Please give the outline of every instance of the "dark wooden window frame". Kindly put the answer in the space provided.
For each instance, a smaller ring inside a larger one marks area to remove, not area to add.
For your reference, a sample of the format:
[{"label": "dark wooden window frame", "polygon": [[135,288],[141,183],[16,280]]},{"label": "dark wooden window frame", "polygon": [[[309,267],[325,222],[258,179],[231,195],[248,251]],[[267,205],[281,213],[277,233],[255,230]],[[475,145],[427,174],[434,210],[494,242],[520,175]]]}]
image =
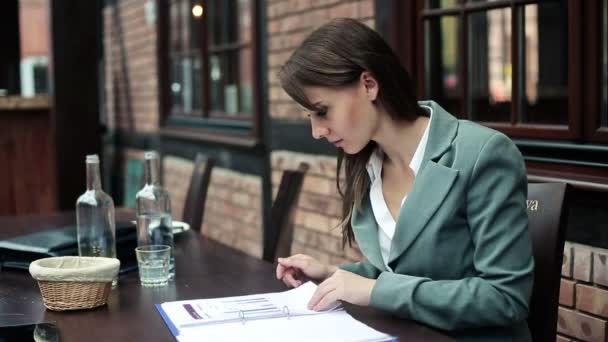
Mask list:
[{"label": "dark wooden window frame", "polygon": [[[598,29],[601,22],[601,0],[580,1],[569,0],[569,30],[569,80],[568,85],[569,105],[568,114],[570,130],[565,126],[525,124],[512,125],[483,122],[481,123],[505,133],[515,140],[527,161],[529,177],[540,180],[563,181],[571,182],[578,189],[608,191],[608,164],[604,156],[608,151],[608,128],[600,127],[601,111],[601,47],[602,38]],[[459,45],[464,47],[467,27],[466,13],[504,7],[514,7],[538,2],[530,0],[498,0],[490,2],[468,3],[464,0],[458,0],[458,5],[466,5],[466,9],[462,7],[450,9],[425,9],[425,1],[375,0],[375,5],[378,21],[378,27],[398,54],[415,81],[419,97],[424,96],[424,49],[420,48],[424,43],[424,17],[442,14],[459,14]],[[466,76],[466,63],[460,62],[459,73]],[[461,49],[459,58],[462,62],[467,60],[466,49]],[[468,90],[463,87],[460,96],[464,99]],[[518,41],[512,41],[513,46],[517,46]],[[518,34],[514,34],[512,39],[517,39]],[[517,57],[511,59],[517,64]],[[516,53],[517,49],[512,49],[512,53]],[[513,14],[513,21],[518,18]],[[517,117],[515,112],[511,117]]]},{"label": "dark wooden window frame", "polygon": [[[601,0],[584,1],[568,0],[568,40],[569,44],[568,97],[568,125],[550,125],[517,123],[517,102],[512,100],[511,123],[481,122],[483,124],[501,131],[515,138],[540,138],[554,140],[564,140],[599,143],[608,142],[608,128],[599,126],[601,106],[599,92],[601,86],[599,77],[601,52],[599,47],[601,39],[598,29],[601,19]],[[538,3],[538,0],[498,0],[490,2],[479,2],[471,3],[464,0],[458,0],[456,7],[443,9],[426,9],[424,0],[403,2],[396,0],[376,0],[390,7],[386,32],[391,43],[397,50],[416,81],[419,96],[423,96],[424,82],[424,58],[422,46],[424,37],[424,19],[441,15],[457,15],[459,25],[459,46],[465,46],[468,28],[468,14],[491,9],[508,8],[515,14],[515,8],[524,5]],[[468,81],[467,49],[459,49],[459,73],[464,85],[460,90],[461,98],[466,99]],[[514,71],[518,68],[519,58],[515,56],[518,52],[514,47],[511,51]],[[519,44],[519,34],[513,34],[511,44],[515,47]],[[512,28],[519,30],[516,15],[512,15]],[[462,113],[468,113],[467,102],[462,101]],[[512,98],[517,99],[519,89],[515,86]],[[518,83],[518,73],[514,73],[513,85]]]},{"label": "dark wooden window frame", "polygon": [[[157,44],[159,107],[159,123],[161,136],[182,139],[200,141],[206,141],[246,147],[253,147],[262,143],[263,137],[263,126],[262,121],[263,113],[262,86],[260,81],[262,73],[260,51],[262,11],[260,0],[251,0],[252,30],[251,44],[252,66],[252,113],[246,116],[241,114],[229,116],[219,116],[223,113],[208,110],[209,116],[205,117],[194,117],[190,115],[181,115],[177,113],[171,113],[171,102],[169,84],[169,0],[156,0],[158,16],[157,23],[158,40]],[[202,97],[204,106],[209,107],[210,100],[209,81],[209,65],[208,58],[207,25],[202,25],[201,44],[203,93]]]}]

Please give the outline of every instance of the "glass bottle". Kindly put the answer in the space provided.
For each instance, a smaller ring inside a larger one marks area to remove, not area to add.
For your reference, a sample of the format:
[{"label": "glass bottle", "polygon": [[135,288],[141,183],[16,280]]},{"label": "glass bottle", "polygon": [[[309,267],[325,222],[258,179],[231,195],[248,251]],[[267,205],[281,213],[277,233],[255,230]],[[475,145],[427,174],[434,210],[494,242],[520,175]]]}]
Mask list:
[{"label": "glass bottle", "polygon": [[174,245],[172,226],[171,209],[171,205],[169,193],[162,186],[159,179],[159,155],[154,151],[148,151],[144,153],[145,163],[144,169],[145,175],[145,183],[143,187],[136,195],[136,210],[138,246],[153,244],[171,245],[170,279],[174,279],[175,275],[175,268]]},{"label": "glass bottle", "polygon": [[[76,203],[77,229],[78,252],[80,256],[86,256],[116,258],[115,215],[115,210],[112,198],[102,190],[100,176],[99,160],[98,155],[86,155],[86,169],[87,189],[78,199]],[[113,282],[114,287],[116,284],[116,278]]]}]

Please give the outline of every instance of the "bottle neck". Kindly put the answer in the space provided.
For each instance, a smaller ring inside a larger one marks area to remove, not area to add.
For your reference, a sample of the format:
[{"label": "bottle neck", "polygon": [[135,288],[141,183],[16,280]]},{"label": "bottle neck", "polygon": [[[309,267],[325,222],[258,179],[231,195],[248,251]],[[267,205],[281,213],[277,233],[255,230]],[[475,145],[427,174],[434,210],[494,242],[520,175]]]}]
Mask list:
[{"label": "bottle neck", "polygon": [[101,185],[100,172],[99,163],[86,162],[87,182],[87,190],[101,190]]},{"label": "bottle neck", "polygon": [[145,175],[145,184],[148,185],[156,185],[160,183],[159,180],[159,160],[155,158],[151,159],[146,159],[145,162],[145,169],[144,167]]}]

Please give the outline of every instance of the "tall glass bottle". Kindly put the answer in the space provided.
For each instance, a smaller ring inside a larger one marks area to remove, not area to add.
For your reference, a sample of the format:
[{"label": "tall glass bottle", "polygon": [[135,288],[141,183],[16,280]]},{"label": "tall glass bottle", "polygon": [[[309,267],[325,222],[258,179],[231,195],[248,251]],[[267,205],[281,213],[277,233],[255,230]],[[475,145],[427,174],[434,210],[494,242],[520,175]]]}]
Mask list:
[{"label": "tall glass bottle", "polygon": [[144,156],[145,160],[145,185],[136,195],[136,205],[137,227],[138,245],[155,244],[162,244],[171,246],[170,279],[174,279],[175,273],[174,244],[173,237],[171,211],[171,205],[169,193],[162,186],[159,179],[159,159],[158,154],[154,151],[147,151]]},{"label": "tall glass bottle", "polygon": [[[87,189],[78,199],[76,203],[77,229],[78,251],[80,256],[86,256],[116,258],[115,217],[115,210],[112,198],[102,190],[100,176],[99,159],[97,155],[86,155],[86,161]],[[113,285],[117,284],[115,279]]]}]

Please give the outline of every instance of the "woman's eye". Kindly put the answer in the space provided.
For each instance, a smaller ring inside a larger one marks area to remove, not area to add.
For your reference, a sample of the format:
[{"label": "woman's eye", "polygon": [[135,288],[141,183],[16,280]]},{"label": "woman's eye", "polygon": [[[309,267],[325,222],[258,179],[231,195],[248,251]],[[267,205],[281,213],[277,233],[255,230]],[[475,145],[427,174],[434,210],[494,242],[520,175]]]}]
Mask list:
[{"label": "woman's eye", "polygon": [[320,110],[315,112],[316,116],[321,117],[325,117],[327,114],[327,110]]}]

